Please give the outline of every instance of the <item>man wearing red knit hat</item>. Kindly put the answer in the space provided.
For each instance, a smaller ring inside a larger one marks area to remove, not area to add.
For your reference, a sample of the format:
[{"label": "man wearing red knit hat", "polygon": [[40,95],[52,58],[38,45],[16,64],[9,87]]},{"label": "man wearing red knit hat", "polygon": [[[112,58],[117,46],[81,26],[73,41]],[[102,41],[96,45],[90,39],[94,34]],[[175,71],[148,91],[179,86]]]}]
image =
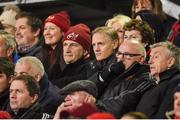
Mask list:
[{"label": "man wearing red knit hat", "polygon": [[60,88],[61,88],[70,83],[77,80],[81,79],[85,79],[86,77],[87,70],[86,69],[86,64],[88,60],[89,54],[90,41],[91,39],[90,35],[90,31],[89,27],[84,24],[79,24],[69,28],[69,29],[65,35],[63,41],[63,57],[66,64],[62,72],[61,77],[57,81],[56,85]]}]

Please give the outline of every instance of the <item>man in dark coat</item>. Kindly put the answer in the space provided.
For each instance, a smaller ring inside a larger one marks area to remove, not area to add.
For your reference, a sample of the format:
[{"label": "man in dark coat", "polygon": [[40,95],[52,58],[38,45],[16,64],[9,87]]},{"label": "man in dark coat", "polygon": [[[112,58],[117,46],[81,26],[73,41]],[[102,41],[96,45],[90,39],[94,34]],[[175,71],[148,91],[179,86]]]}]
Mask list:
[{"label": "man in dark coat", "polygon": [[9,83],[11,79],[11,77],[14,73],[14,65],[8,58],[4,58],[0,57],[0,110],[5,110],[7,107],[9,100]]},{"label": "man in dark coat", "polygon": [[146,93],[145,93],[140,102],[136,110],[144,113],[150,117],[148,118],[165,119],[166,117],[164,112],[169,111],[173,109],[174,88],[176,87],[179,82],[180,84],[180,70],[178,67],[180,64],[180,49],[176,47],[176,46],[169,42],[162,42],[152,45],[150,56],[150,60],[149,61],[151,74],[156,80],[157,86]]},{"label": "man in dark coat", "polygon": [[55,112],[58,106],[63,100],[63,98],[61,99],[60,95],[58,93],[58,88],[51,83],[48,79],[47,77],[48,77],[44,71],[44,68],[40,60],[35,57],[29,56],[25,57],[23,57],[18,60],[16,65],[15,68],[15,72],[17,75],[22,74],[27,74],[32,76],[37,80],[35,81],[39,82],[40,88],[40,93],[38,101],[42,107],[43,112],[50,113],[48,114],[54,115]]},{"label": "man in dark coat", "polygon": [[18,54],[20,57],[27,56],[36,56],[38,55],[41,48],[41,44],[42,42],[40,38],[41,38],[42,33],[42,29],[43,25],[41,20],[37,17],[31,14],[31,13],[26,12],[22,12],[16,16],[16,20],[15,29],[16,27],[15,35],[16,43],[17,41]]},{"label": "man in dark coat", "polygon": [[[97,27],[92,33],[92,43],[93,51],[95,55],[95,60],[91,61],[90,62],[89,67],[88,65],[88,70],[87,79],[92,79],[90,80],[96,79],[99,73],[105,69],[106,69],[106,66],[108,66],[114,62],[116,61],[115,52],[117,51],[119,44],[119,39],[117,31],[110,27]],[[101,89],[98,90],[99,95],[98,96],[100,95],[101,91],[104,91]]]},{"label": "man in dark coat", "polygon": [[20,75],[16,77],[12,80],[12,82],[10,88],[10,104],[11,110],[12,108],[11,114],[14,120],[15,119],[46,119],[50,118],[50,115],[46,114],[48,113],[43,113],[41,110],[41,108],[38,102],[38,98],[40,93],[40,91],[38,83],[32,76],[28,75]]},{"label": "man in dark coat", "polygon": [[146,53],[145,49],[142,44],[136,41],[130,40],[126,41],[125,41],[121,44],[117,53],[117,60],[118,62],[122,62],[124,64],[125,70],[124,72],[119,74],[114,80],[109,81],[108,78],[104,78],[103,73],[103,72],[100,73],[101,79],[99,79],[99,83],[97,82],[98,89],[103,89],[102,86],[103,83],[106,84],[108,83],[107,87],[104,90],[104,91],[98,100],[99,106],[104,106],[105,110],[105,111],[113,113],[117,118],[119,118],[124,114],[135,110],[136,106],[141,98],[142,95],[155,84],[151,79],[151,77],[149,71],[149,67],[145,65],[143,65],[143,61],[144,63],[146,57]]},{"label": "man in dark coat", "polygon": [[90,35],[90,28],[84,24],[77,24],[77,25],[70,27],[66,34],[65,35],[63,41],[63,57],[66,64],[63,69],[61,74],[60,75],[59,79],[55,80],[53,80],[54,85],[56,85],[60,88],[62,88],[68,84],[74,81],[79,80],[85,79],[87,75],[87,69],[86,65],[89,58],[89,51],[91,38]]}]

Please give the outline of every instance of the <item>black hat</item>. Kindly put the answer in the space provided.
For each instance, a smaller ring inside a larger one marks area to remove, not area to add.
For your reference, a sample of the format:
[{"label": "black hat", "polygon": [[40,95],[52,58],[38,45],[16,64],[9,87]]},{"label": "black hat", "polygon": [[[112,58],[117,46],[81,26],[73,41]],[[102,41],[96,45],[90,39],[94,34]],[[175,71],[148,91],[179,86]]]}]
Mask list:
[{"label": "black hat", "polygon": [[73,92],[78,91],[85,91],[90,94],[94,96],[95,97],[97,97],[98,91],[97,87],[95,83],[89,80],[80,80],[73,82],[69,84],[63,88],[58,92],[62,95],[66,94],[64,95],[66,95]]}]

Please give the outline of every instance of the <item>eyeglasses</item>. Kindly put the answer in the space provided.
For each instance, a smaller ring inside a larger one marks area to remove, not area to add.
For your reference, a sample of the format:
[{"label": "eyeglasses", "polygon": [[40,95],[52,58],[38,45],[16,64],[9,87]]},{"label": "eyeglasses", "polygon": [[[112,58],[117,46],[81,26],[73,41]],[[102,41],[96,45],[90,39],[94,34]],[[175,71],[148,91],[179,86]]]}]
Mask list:
[{"label": "eyeglasses", "polygon": [[137,57],[138,56],[142,57],[144,56],[140,54],[136,54],[125,52],[123,53],[119,51],[116,53],[116,56],[122,55],[124,58],[128,58]]}]

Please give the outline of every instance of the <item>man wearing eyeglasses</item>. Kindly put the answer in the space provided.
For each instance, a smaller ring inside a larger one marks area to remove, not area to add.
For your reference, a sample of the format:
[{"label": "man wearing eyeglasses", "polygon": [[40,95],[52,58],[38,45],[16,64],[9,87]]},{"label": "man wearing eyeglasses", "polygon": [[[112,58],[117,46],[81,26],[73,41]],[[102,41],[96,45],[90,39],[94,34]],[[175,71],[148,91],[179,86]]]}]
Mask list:
[{"label": "man wearing eyeglasses", "polygon": [[[145,49],[142,44],[136,41],[130,40],[126,41],[124,41],[120,46],[116,55],[117,59],[117,61],[123,63],[125,67],[125,71],[124,72],[120,74],[113,80],[109,83],[104,92],[101,96],[97,103],[105,108],[105,111],[113,113],[119,119],[122,115],[131,111],[135,111],[135,109],[142,96],[148,89],[152,88],[155,84],[155,83],[151,78],[148,66],[143,64],[145,60],[146,56],[146,52]],[[100,83],[105,84],[107,79],[106,77],[106,79]],[[100,87],[99,85],[98,88]]]},{"label": "man wearing eyeglasses", "polygon": [[122,61],[125,66],[125,69],[127,69],[135,62],[142,63],[140,64],[144,63],[146,57],[146,53],[145,49],[140,42],[139,44],[138,41],[134,41],[128,40],[130,41],[123,41],[125,42],[121,45],[120,46],[116,54],[117,59],[118,63],[120,61]]}]

